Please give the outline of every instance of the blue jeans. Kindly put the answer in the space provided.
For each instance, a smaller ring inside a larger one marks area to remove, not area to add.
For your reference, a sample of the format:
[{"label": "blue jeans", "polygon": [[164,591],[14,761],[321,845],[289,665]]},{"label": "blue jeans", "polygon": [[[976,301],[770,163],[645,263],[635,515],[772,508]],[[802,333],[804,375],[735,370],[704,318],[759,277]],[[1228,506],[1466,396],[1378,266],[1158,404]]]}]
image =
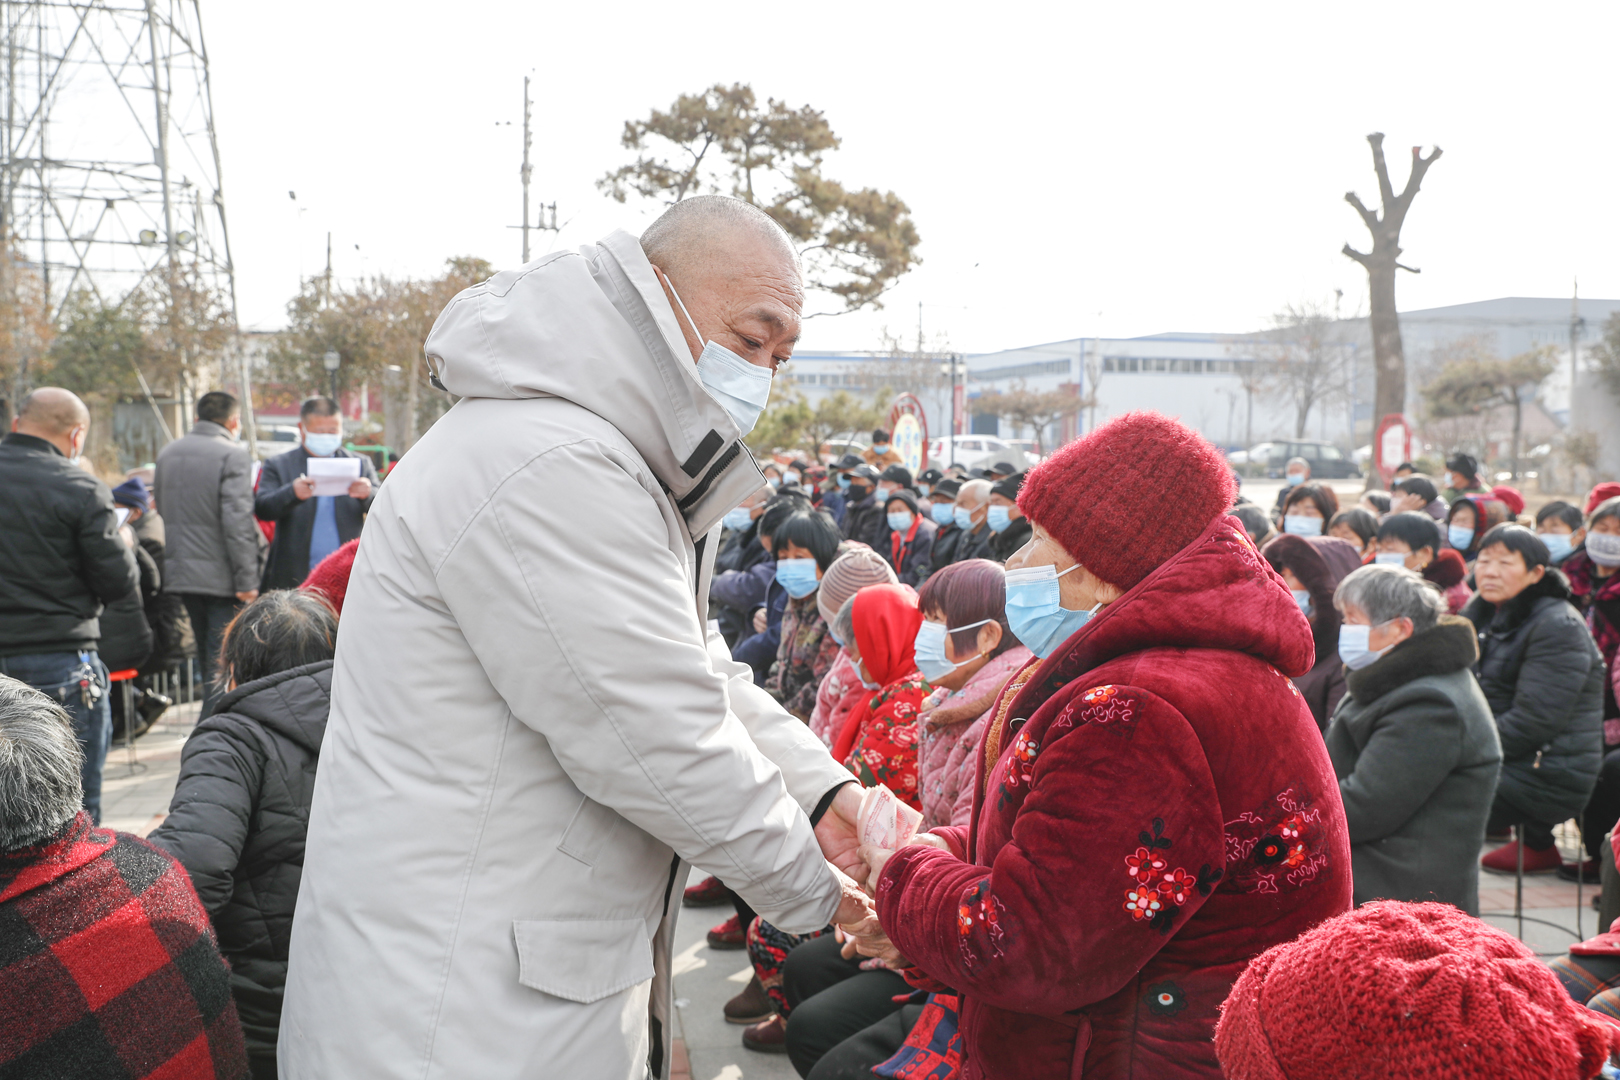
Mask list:
[{"label": "blue jeans", "polygon": [[110,687],[107,669],[95,651],[87,653],[100,694],[94,705],[86,705],[79,683],[80,658],[77,652],[60,652],[0,657],[0,673],[25,683],[53,698],[68,712],[84,757],[82,769],[83,805],[96,824],[100,823],[102,775],[111,737]]}]

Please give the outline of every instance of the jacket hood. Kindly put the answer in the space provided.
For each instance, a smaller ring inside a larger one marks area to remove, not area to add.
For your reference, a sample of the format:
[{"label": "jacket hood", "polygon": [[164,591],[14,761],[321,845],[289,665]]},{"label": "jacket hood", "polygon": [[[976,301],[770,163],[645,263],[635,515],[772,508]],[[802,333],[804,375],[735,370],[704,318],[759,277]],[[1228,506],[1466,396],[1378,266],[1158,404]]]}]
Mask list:
[{"label": "jacket hood", "polygon": [[1477,637],[1473,624],[1459,616],[1446,615],[1440,617],[1438,624],[1395,645],[1388,653],[1366,668],[1348,671],[1346,677],[1349,692],[1358,703],[1367,704],[1395,689],[1420,677],[1446,674],[1472,667],[1479,657]]},{"label": "jacket hood", "polygon": [[596,414],[625,436],[677,502],[693,539],[708,532],[725,513],[767,482],[750,453],[744,453],[737,424],[703,386],[668,301],[635,237],[617,230],[596,244],[556,254],[497,275],[458,294],[440,315],[423,347],[439,381],[450,393],[463,397],[510,399],[560,397]]},{"label": "jacket hood", "polygon": [[213,713],[204,724],[230,714],[248,718],[318,755],[330,711],[332,660],[325,660],[289,669],[239,686],[220,698]]},{"label": "jacket hood", "polygon": [[[1221,649],[1246,653],[1272,665],[1286,676],[1297,677],[1309,671],[1314,663],[1312,629],[1285,584],[1258,553],[1239,519],[1221,514],[1202,534],[1094,617],[1053,653],[1020,691],[1019,698],[1039,701],[1102,663],[1126,654],[1156,647]],[[1023,699],[1013,704],[1015,715],[1028,716]]]}]

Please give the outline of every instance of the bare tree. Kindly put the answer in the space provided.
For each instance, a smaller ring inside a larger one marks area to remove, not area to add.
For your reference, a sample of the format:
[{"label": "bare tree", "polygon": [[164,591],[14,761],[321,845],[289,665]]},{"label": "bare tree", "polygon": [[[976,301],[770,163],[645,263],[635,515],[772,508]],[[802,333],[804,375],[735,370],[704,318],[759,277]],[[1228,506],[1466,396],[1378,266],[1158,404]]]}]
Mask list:
[{"label": "bare tree", "polygon": [[1018,428],[1029,427],[1033,430],[1038,452],[1045,452],[1045,431],[1060,421],[1084,411],[1091,403],[1076,383],[1066,383],[1051,391],[1028,390],[1021,382],[1006,391],[992,391],[981,394],[975,403],[975,412],[997,416]]},{"label": "bare tree", "polygon": [[1260,367],[1248,375],[1263,380],[1259,388],[1289,405],[1295,415],[1294,436],[1303,439],[1312,410],[1325,407],[1345,394],[1347,357],[1341,327],[1327,306],[1313,301],[1288,304],[1282,312],[1272,317],[1273,328],[1261,336],[1254,348]]},{"label": "bare tree", "polygon": [[1508,409],[1512,418],[1510,453],[1511,467],[1515,480],[1521,473],[1520,457],[1523,405],[1527,397],[1533,401],[1537,389],[1555,367],[1556,347],[1543,345],[1505,360],[1487,351],[1452,358],[1423,389],[1430,415],[1437,418],[1484,416],[1497,409]]},{"label": "bare tree", "polygon": [[[1383,133],[1368,134],[1379,187],[1382,215],[1368,208],[1353,191],[1345,194],[1346,201],[1355,209],[1372,236],[1372,251],[1363,253],[1345,244],[1341,252],[1364,266],[1369,276],[1370,319],[1375,359],[1374,424],[1384,415],[1404,413],[1406,397],[1406,367],[1395,298],[1396,269],[1420,272],[1399,262],[1399,235],[1411,204],[1429,167],[1442,155],[1438,146],[1425,158],[1420,147],[1413,147],[1411,168],[1405,188],[1397,195],[1393,190],[1383,152]],[[1374,471],[1369,471],[1368,484],[1374,483]]]}]

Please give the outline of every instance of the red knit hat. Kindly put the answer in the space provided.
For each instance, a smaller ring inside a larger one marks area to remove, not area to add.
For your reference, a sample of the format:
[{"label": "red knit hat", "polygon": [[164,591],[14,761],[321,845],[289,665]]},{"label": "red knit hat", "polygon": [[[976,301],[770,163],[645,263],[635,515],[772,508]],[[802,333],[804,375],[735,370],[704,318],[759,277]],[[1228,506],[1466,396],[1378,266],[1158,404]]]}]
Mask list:
[{"label": "red knit hat", "polygon": [[1607,500],[1620,495],[1620,483],[1612,482],[1606,482],[1596,485],[1590,492],[1585,509],[1585,513],[1590,514],[1598,505]]},{"label": "red knit hat", "polygon": [[359,542],[358,538],[342,545],[319,563],[302,584],[301,588],[322,592],[340,616],[346,595],[347,587]]},{"label": "red knit hat", "polygon": [[1226,1080],[1499,1080],[1587,1080],[1598,1075],[1613,1048],[1620,1047],[1620,1031],[1570,998],[1555,975],[1520,941],[1446,904],[1380,901],[1329,920],[1294,941],[1270,949],[1249,963],[1224,1003],[1214,1042]]},{"label": "red knit hat", "polygon": [[1029,471],[1016,502],[1025,515],[1049,533],[1075,559],[1103,581],[1128,590],[1199,536],[1215,517],[1231,508],[1237,491],[1234,475],[1221,452],[1188,426],[1156,412],[1132,412],[1114,418],[1082,438],[1063,447]]},{"label": "red knit hat", "polygon": [[1491,489],[1491,495],[1506,505],[1515,518],[1524,511],[1525,502],[1521,493],[1516,489],[1506,485],[1500,485]]}]

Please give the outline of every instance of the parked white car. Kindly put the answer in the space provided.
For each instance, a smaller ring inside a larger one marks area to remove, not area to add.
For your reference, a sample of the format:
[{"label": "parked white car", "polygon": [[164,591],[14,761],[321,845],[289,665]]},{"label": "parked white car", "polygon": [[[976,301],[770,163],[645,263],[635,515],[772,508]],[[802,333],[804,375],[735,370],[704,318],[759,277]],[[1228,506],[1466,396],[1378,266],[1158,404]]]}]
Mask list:
[{"label": "parked white car", "polygon": [[1021,471],[1036,462],[1013,440],[1004,440],[998,437],[982,435],[963,435],[934,438],[929,445],[929,466],[942,469],[952,464],[960,464],[970,469],[987,467],[1004,461]]}]

